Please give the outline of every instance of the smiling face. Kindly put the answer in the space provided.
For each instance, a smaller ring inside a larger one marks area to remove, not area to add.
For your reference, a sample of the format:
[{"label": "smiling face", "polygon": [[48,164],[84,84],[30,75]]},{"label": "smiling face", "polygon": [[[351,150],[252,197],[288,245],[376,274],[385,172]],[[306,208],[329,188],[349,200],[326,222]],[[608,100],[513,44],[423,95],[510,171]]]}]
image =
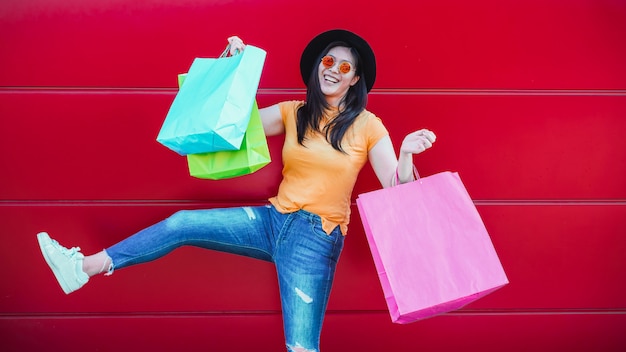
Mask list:
[{"label": "smiling face", "polygon": [[327,54],[334,58],[334,65],[328,69],[322,62],[319,63],[318,68],[318,72],[320,84],[320,88],[322,92],[331,106],[337,106],[348,91],[350,87],[357,83],[359,79],[354,69],[349,72],[344,74],[339,71],[339,64],[345,61],[350,63],[355,68],[355,60],[349,48],[340,46],[331,48]]}]

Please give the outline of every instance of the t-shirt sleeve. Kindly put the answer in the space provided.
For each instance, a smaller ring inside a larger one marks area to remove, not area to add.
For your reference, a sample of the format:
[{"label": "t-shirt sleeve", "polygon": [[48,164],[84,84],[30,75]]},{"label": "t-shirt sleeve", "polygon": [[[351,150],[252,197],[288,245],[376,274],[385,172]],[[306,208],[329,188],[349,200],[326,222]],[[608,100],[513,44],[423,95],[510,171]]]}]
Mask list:
[{"label": "t-shirt sleeve", "polygon": [[278,104],[279,106],[280,111],[283,124],[286,124],[287,118],[291,117],[295,117],[296,112],[299,107],[303,105],[303,101],[291,100],[293,101],[285,101]]},{"label": "t-shirt sleeve", "polygon": [[367,124],[367,150],[369,151],[384,137],[389,135],[388,131],[380,118],[372,114],[369,118]]}]

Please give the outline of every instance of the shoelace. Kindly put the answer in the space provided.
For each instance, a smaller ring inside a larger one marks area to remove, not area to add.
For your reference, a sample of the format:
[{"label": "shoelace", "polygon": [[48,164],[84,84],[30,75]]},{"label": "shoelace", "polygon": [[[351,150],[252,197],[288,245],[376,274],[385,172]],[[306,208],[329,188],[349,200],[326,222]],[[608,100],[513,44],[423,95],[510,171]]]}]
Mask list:
[{"label": "shoelace", "polygon": [[55,240],[52,240],[52,244],[64,255],[70,258],[75,258],[76,254],[80,252],[81,248],[79,247],[73,247],[69,249],[62,246]]}]

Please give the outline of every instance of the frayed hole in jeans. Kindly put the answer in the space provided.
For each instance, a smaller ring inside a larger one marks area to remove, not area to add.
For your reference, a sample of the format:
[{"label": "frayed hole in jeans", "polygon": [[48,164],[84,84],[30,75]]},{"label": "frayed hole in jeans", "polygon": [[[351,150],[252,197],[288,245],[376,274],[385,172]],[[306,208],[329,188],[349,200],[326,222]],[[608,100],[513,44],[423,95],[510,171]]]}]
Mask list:
[{"label": "frayed hole in jeans", "polygon": [[288,350],[292,352],[317,352],[317,350],[315,349],[307,349],[298,344],[297,342],[295,346],[287,346]]},{"label": "frayed hole in jeans", "polygon": [[295,290],[296,294],[302,299],[302,301],[308,304],[312,303],[313,301],[313,299],[308,295],[298,288],[296,286]]}]

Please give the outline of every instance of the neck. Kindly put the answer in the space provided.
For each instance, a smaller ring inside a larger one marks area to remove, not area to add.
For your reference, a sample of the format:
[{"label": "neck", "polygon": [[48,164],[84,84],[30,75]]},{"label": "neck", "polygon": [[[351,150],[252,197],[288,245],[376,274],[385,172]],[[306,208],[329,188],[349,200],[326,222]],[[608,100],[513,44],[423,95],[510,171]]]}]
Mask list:
[{"label": "neck", "polygon": [[329,106],[329,107],[333,108],[338,109],[340,104],[341,104],[342,98],[340,97],[332,97],[326,96],[326,101]]}]

